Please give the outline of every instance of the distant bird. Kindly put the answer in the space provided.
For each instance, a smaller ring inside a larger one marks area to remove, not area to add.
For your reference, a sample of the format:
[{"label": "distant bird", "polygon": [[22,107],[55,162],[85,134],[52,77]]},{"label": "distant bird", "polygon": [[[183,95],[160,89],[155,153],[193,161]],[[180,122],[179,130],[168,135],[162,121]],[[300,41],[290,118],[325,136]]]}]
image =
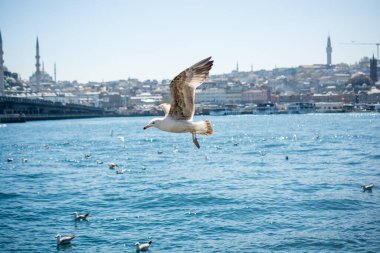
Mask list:
[{"label": "distant bird", "polygon": [[91,153],[88,153],[87,155],[86,153],[84,157],[86,158],[90,158],[91,157]]},{"label": "distant bird", "polygon": [[178,74],[171,82],[170,86],[172,101],[170,105],[166,103],[159,105],[165,114],[165,117],[152,119],[144,128],[144,130],[150,127],[155,127],[163,131],[178,133],[184,133],[188,132],[192,134],[193,142],[198,149],[200,146],[196,134],[209,135],[213,134],[213,128],[211,122],[207,120],[197,121],[199,122],[193,122],[193,118],[195,110],[195,89],[199,86],[207,79],[210,70],[213,65],[213,61],[208,57]]},{"label": "distant bird", "polygon": [[103,161],[99,160],[97,160],[96,163],[99,164],[103,164]]},{"label": "distant bird", "polygon": [[285,159],[288,160],[290,158],[287,156],[285,156]]},{"label": "distant bird", "polygon": [[122,142],[124,143],[125,142],[125,138],[122,136],[118,136],[117,138]]},{"label": "distant bird", "polygon": [[361,186],[363,190],[363,192],[367,191],[371,192],[373,187],[374,187],[374,184],[373,183],[369,183],[371,184],[363,185]]},{"label": "distant bird", "polygon": [[116,169],[114,168],[118,167],[118,165],[114,163],[112,163],[109,165],[109,169]]},{"label": "distant bird", "polygon": [[152,241],[147,242],[149,243],[141,244],[138,242],[135,243],[136,249],[137,252],[142,251],[148,251],[149,248],[153,241],[151,240]]},{"label": "distant bird", "polygon": [[7,158],[7,162],[12,162],[13,160],[13,158],[9,157]]},{"label": "distant bird", "polygon": [[159,154],[162,154],[164,152],[160,150],[156,152]]},{"label": "distant bird", "polygon": [[116,170],[116,174],[124,174],[125,170],[126,169],[118,169],[120,170]]},{"label": "distant bird", "polygon": [[78,212],[74,212],[72,213],[74,216],[74,220],[76,221],[80,221],[87,220],[87,218],[90,214],[91,213],[87,213],[80,215],[78,215]]},{"label": "distant bird", "polygon": [[125,138],[122,136],[120,136],[116,137],[122,142],[124,147],[125,147]]},{"label": "distant bird", "polygon": [[75,235],[70,235],[66,237],[63,237],[59,234],[57,234],[55,238],[57,239],[57,246],[62,245],[70,244],[71,243],[71,239],[72,241],[75,237]]},{"label": "distant bird", "polygon": [[23,163],[27,163],[28,161],[28,159],[27,158],[23,158],[22,161]]}]

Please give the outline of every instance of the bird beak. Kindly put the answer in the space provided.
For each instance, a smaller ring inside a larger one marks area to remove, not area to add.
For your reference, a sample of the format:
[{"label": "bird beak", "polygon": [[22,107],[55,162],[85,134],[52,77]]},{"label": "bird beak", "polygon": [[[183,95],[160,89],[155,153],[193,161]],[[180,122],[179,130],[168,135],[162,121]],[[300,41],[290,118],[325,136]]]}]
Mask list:
[{"label": "bird beak", "polygon": [[152,127],[150,125],[146,125],[146,127],[145,125],[143,129],[145,130],[150,127]]}]

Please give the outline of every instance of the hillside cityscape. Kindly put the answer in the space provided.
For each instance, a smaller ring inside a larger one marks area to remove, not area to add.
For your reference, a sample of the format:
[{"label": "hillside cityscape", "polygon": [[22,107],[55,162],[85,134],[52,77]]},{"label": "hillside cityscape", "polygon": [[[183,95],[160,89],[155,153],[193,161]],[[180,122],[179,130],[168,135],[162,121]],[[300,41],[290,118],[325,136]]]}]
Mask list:
[{"label": "hillside cityscape", "polygon": [[[222,115],[231,114],[264,114],[287,113],[330,112],[372,111],[379,110],[380,94],[379,70],[375,56],[365,56],[356,63],[351,65],[344,63],[333,64],[332,58],[332,43],[329,35],[326,46],[326,62],[317,64],[286,68],[275,68],[271,70],[240,70],[238,63],[230,73],[210,75],[209,79],[196,90],[196,114]],[[35,71],[27,80],[21,78],[17,71],[9,69],[4,65],[2,39],[0,34],[0,91],[3,101],[13,99],[43,100],[64,106],[70,104],[91,107],[101,108],[104,114],[117,116],[140,115],[153,115],[162,113],[158,106],[162,103],[170,103],[170,80],[147,80],[143,81],[132,78],[102,82],[94,82],[80,83],[76,81],[65,81],[57,80],[56,66],[54,64],[54,73],[47,73],[41,60],[38,37],[36,42]],[[28,111],[18,111],[9,106],[3,109],[3,114],[26,113],[33,113]]]}]

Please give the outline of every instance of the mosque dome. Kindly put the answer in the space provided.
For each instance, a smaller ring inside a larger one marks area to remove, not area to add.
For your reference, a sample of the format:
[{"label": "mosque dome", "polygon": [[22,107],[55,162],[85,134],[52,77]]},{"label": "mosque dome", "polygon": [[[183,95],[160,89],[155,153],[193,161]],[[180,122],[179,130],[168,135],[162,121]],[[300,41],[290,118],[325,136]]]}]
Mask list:
[{"label": "mosque dome", "polygon": [[361,90],[368,90],[373,84],[373,83],[369,76],[364,74],[363,72],[358,72],[354,74],[353,74],[349,80],[347,82],[346,88],[352,88],[356,91]]}]

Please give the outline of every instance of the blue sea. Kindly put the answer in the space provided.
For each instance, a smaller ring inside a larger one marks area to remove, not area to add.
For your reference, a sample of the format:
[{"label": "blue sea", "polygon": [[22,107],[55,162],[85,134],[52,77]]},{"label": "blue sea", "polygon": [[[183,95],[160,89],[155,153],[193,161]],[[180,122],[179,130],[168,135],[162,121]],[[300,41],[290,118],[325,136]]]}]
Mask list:
[{"label": "blue sea", "polygon": [[[149,252],[380,252],[380,113],[352,114],[256,115],[195,117],[195,121],[207,117],[214,125],[214,135],[205,137],[198,136],[201,148],[196,150],[190,134],[171,134],[154,129],[142,130],[151,117],[105,118],[28,122],[0,126],[0,252],[135,252],[135,242],[153,241]],[[77,235],[71,245],[57,248],[55,235]],[[87,221],[75,222],[72,215],[74,211],[91,214]],[[372,192],[363,192],[360,185],[374,182],[375,186]],[[115,163],[126,172],[120,175],[108,167],[110,163]]]}]

